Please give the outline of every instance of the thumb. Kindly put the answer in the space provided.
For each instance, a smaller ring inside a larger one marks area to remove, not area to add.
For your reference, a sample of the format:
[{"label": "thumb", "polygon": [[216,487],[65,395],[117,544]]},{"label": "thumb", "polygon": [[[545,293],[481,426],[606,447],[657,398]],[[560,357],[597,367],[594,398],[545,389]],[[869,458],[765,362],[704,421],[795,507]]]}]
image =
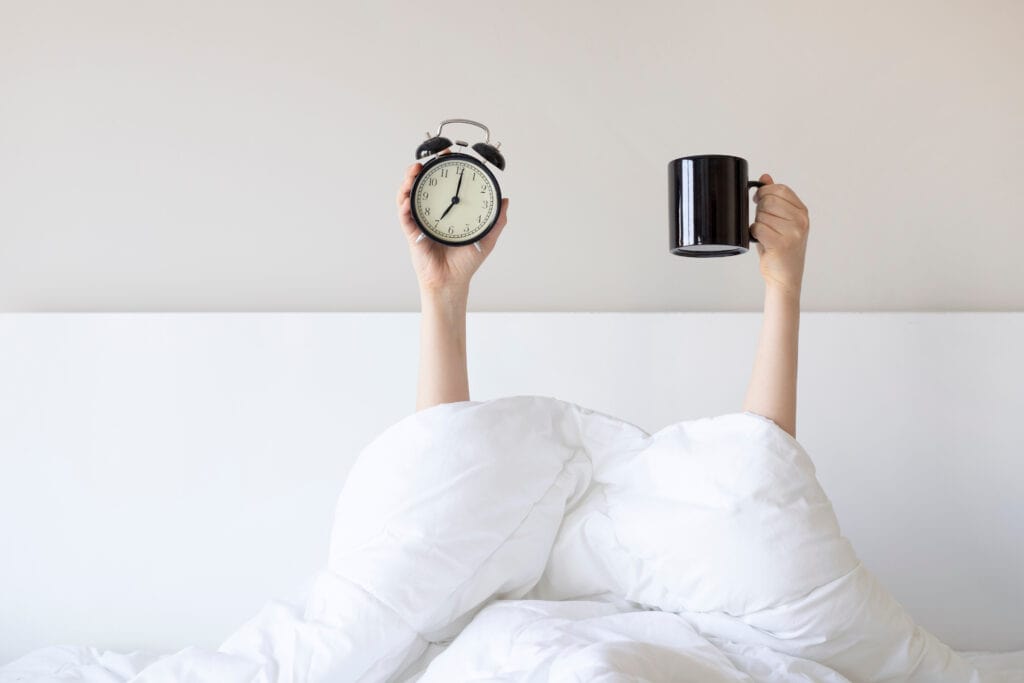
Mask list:
[{"label": "thumb", "polygon": [[770,175],[765,173],[760,176],[759,181],[765,184],[772,184],[775,182]]}]

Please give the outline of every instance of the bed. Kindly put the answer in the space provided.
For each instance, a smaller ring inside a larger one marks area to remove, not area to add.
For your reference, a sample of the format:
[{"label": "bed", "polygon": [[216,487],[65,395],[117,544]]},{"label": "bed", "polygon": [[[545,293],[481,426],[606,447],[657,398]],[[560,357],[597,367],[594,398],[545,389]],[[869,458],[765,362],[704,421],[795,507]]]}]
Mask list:
[{"label": "bed", "polygon": [[[0,568],[0,663],[57,643],[81,647],[76,657],[103,651],[166,653],[190,647],[213,649],[270,598],[299,599],[326,555],[336,501],[356,455],[377,435],[409,415],[414,400],[418,316],[412,314],[10,314],[0,317],[0,409],[5,417],[0,443],[8,473],[0,485],[0,535],[14,560]],[[1024,648],[1024,553],[1022,437],[1015,421],[1020,411],[1024,314],[892,314],[804,314],[802,321],[798,431],[843,529],[864,562],[918,623],[961,652],[1012,651]],[[476,314],[469,318],[470,376],[475,400],[524,395],[555,397],[626,420],[651,432],[678,421],[734,413],[741,403],[760,320],[759,314]],[[1020,666],[1020,655],[970,655],[981,667],[1006,671]]]}]

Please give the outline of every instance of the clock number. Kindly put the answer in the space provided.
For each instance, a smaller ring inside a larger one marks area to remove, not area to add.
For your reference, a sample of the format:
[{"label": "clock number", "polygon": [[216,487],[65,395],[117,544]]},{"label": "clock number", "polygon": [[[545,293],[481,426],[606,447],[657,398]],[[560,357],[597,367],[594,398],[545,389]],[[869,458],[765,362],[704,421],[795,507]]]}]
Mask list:
[{"label": "clock number", "polygon": [[482,224],[483,221],[482,216],[483,215],[479,215],[477,220],[478,224]]},{"label": "clock number", "polygon": [[428,216],[430,215],[431,211],[430,212],[430,207],[426,207],[424,210],[425,215]]},{"label": "clock number", "polygon": [[424,191],[421,196],[422,200],[426,200],[429,196],[429,193],[425,191]]},{"label": "clock number", "polygon": [[442,178],[447,178],[448,176],[448,170],[450,170],[446,168],[441,170],[440,174]]},{"label": "clock number", "polygon": [[432,187],[437,185],[437,179],[435,178],[430,178],[428,182],[428,185]]},{"label": "clock number", "polygon": [[453,227],[450,226],[449,229],[449,234],[453,234]]}]

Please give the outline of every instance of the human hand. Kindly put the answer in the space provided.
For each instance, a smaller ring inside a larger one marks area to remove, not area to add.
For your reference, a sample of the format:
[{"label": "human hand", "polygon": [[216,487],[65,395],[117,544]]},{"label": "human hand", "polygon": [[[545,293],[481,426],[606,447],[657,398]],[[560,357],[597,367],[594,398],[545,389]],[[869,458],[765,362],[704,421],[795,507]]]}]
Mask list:
[{"label": "human hand", "polygon": [[423,233],[412,217],[410,193],[413,183],[423,166],[418,162],[409,166],[396,198],[399,221],[409,244],[410,253],[421,291],[444,291],[467,292],[472,276],[492,251],[506,224],[509,199],[503,198],[497,222],[487,235],[476,243],[480,245],[480,251],[471,245],[453,246],[442,244],[430,238],[418,239]]},{"label": "human hand", "polygon": [[809,230],[809,216],[807,207],[788,186],[775,183],[769,174],[763,174],[759,179],[764,185],[757,190],[754,197],[757,207],[755,220],[750,229],[750,234],[756,238],[756,247],[759,254],[761,273],[769,287],[779,287],[786,292],[799,294],[802,282],[807,241]]}]

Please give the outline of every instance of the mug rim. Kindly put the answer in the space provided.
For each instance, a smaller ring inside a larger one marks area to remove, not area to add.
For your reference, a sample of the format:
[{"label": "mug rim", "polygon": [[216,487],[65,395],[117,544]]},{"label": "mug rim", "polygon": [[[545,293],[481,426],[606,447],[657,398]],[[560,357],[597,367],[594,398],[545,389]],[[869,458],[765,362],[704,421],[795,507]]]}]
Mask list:
[{"label": "mug rim", "polygon": [[747,161],[745,158],[733,155],[717,154],[704,154],[700,155],[693,155],[681,157],[672,160],[670,163],[673,163],[685,160],[712,159],[718,158],[725,159],[732,159],[736,160]]},{"label": "mug rim", "polygon": [[[718,251],[711,251],[689,250],[687,246],[670,247],[670,251],[672,255],[687,257],[705,258],[712,257],[719,257],[746,254],[751,248],[745,248],[739,245],[724,245],[732,248]],[[695,245],[688,245],[691,247]]]}]

